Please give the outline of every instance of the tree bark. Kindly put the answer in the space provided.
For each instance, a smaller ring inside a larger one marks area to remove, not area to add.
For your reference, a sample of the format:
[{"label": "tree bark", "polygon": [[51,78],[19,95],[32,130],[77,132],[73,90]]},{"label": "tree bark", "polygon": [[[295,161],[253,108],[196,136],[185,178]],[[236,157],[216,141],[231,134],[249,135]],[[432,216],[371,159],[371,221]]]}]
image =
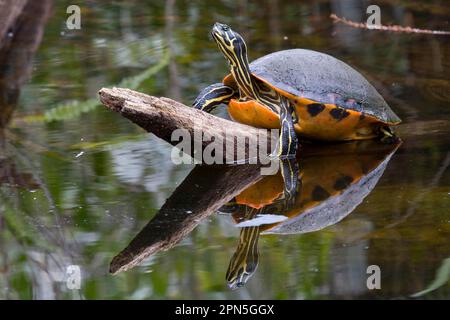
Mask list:
[{"label": "tree bark", "polygon": [[[120,88],[104,88],[99,91],[100,100],[106,107],[119,113],[144,129],[173,145],[179,144],[180,139],[172,140],[172,135],[176,129],[184,129],[191,137],[192,150],[182,150],[197,159],[212,141],[221,142],[223,148],[215,154],[222,159],[224,163],[228,163],[231,158],[238,162],[247,159],[259,160],[267,155],[275,144],[278,138],[277,132],[260,129],[224,119],[215,116],[184,105],[176,101],[166,98],[159,98],[143,94],[132,90]],[[239,141],[243,141],[240,146]],[[242,144],[242,149],[238,149]]]}]

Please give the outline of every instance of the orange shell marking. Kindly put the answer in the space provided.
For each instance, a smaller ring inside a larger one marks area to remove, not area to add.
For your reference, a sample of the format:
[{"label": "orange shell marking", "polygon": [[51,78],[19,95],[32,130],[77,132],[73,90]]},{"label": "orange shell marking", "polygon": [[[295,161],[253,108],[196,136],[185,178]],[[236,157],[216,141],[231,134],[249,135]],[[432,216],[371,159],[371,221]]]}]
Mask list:
[{"label": "orange shell marking", "polygon": [[[300,120],[294,126],[297,133],[303,136],[326,141],[369,139],[377,135],[377,129],[381,122],[374,117],[368,116],[361,117],[361,113],[353,110],[343,109],[331,104],[322,104],[323,110],[319,113],[313,116],[308,111],[308,105],[318,103],[304,98],[295,98],[290,100],[295,104],[296,113]],[[232,98],[229,104],[228,111],[233,120],[242,123],[256,127],[271,129],[276,129],[280,128],[279,119],[279,115],[256,101],[252,100],[242,102]],[[344,115],[344,117],[336,118],[333,114]]]},{"label": "orange shell marking", "polygon": [[[265,80],[254,75],[254,77],[258,79],[290,100],[295,106],[296,113],[300,121],[294,125],[296,132],[304,137],[327,141],[371,139],[378,135],[378,128],[385,123],[375,117],[370,115],[362,115],[362,113],[349,109],[345,109],[332,104],[324,104],[302,97],[298,97],[277,88],[273,86]],[[228,109],[230,115],[235,121],[256,127],[271,129],[276,129],[280,128],[279,117],[280,116],[258,102],[253,100],[243,101],[232,99],[229,104]],[[232,76],[228,74],[223,81],[224,84],[235,88],[236,84]],[[320,105],[320,112],[314,113],[310,111],[311,105]]]},{"label": "orange shell marking", "polygon": [[255,209],[259,209],[265,206],[274,202],[284,191],[284,182],[281,174],[275,174],[277,175],[267,176],[243,191],[236,198],[236,203],[246,205]]}]

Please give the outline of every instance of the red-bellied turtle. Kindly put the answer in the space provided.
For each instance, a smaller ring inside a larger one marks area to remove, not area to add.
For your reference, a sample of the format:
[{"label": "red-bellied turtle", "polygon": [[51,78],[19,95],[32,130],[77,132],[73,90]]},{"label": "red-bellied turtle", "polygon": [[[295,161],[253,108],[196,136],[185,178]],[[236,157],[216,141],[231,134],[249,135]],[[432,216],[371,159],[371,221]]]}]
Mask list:
[{"label": "red-bellied turtle", "polygon": [[281,128],[278,156],[287,156],[295,154],[297,149],[297,140],[296,133],[306,138],[329,141],[369,139],[377,137],[394,137],[390,126],[399,124],[401,121],[374,87],[357,71],[345,63],[327,54],[305,49],[294,49],[275,52],[262,57],[249,64],[247,54],[247,47],[242,37],[227,25],[216,23],[210,33],[229,64],[231,73],[224,78],[222,83],[213,84],[202,90],[192,105],[196,108],[208,112],[223,102],[227,104],[229,113],[235,121],[261,128]]}]

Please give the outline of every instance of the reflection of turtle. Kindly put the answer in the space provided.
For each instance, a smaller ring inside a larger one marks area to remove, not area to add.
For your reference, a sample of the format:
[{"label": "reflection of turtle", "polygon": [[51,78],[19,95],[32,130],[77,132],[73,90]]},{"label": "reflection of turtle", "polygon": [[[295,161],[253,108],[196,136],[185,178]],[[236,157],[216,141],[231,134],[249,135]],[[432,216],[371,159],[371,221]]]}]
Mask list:
[{"label": "reflection of turtle", "polygon": [[228,103],[228,110],[232,118],[239,122],[262,128],[281,128],[278,155],[286,155],[295,154],[297,145],[296,132],[304,137],[328,141],[369,139],[379,136],[393,136],[388,126],[399,124],[400,120],[373,86],[358,72],[343,62],[325,54],[309,50],[297,49],[280,51],[264,56],[249,64],[246,45],[242,37],[224,24],[216,23],[210,33],[230,65],[231,74],[225,77],[222,83],[213,84],[202,91],[194,102],[194,107],[208,112],[221,103]]},{"label": "reflection of turtle", "polygon": [[[365,152],[364,147],[369,143],[356,142],[337,146],[328,146],[330,154],[314,154],[314,156],[305,156],[300,162],[301,171],[299,177],[302,182],[294,201],[287,208],[284,201],[279,201],[283,194],[283,180],[280,174],[264,178],[241,193],[230,203],[220,209],[233,214],[234,220],[242,227],[238,246],[230,262],[226,277],[230,287],[234,288],[244,285],[255,271],[258,263],[258,253],[257,246],[259,234],[293,234],[317,231],[339,222],[354,210],[373,189],[384,171],[392,155],[398,146],[377,144],[380,148]],[[280,219],[274,219],[274,215],[281,215]]]}]

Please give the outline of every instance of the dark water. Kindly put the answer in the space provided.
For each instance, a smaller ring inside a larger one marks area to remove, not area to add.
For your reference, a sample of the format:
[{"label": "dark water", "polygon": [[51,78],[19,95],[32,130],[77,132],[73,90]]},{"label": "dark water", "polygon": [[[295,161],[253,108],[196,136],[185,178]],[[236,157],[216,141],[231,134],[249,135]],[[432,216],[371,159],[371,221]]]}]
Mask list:
[{"label": "dark water", "polygon": [[[418,292],[420,298],[449,299],[450,173],[450,37],[365,31],[333,24],[328,15],[332,12],[356,21],[364,21],[367,1],[171,1],[81,1],[82,30],[66,30],[65,23],[68,1],[56,1],[46,25],[37,13],[33,21],[45,32],[39,45],[39,27],[33,27],[34,37],[20,38],[12,46],[17,52],[1,60],[2,123],[6,123],[0,158],[0,299],[124,299],[199,298],[308,299],[409,298]],[[204,86],[219,81],[227,71],[225,61],[207,35],[214,21],[225,22],[241,32],[250,47],[250,60],[277,50],[300,47],[329,53],[355,67],[371,81],[405,123],[397,129],[404,142],[395,150],[381,149],[369,142],[307,148],[299,160],[302,189],[291,211],[278,210],[275,200],[283,189],[279,175],[261,179],[253,168],[198,168],[172,165],[169,146],[96,103],[96,92],[103,86],[121,85],[154,95],[167,96],[189,104]],[[277,225],[258,227],[258,266],[245,286],[230,291],[225,277],[242,232],[235,224],[249,217],[244,214],[259,203],[274,201],[265,212],[290,217]],[[383,23],[449,30],[450,9],[444,1],[379,1]],[[129,270],[110,275],[110,262],[139,234],[127,250],[130,261],[116,259]],[[369,265],[378,265],[381,272],[381,289],[369,290],[366,285]],[[81,268],[81,290],[69,290],[67,268],[73,264]],[[236,201],[216,212],[234,192],[241,207],[232,209]],[[258,180],[258,189],[250,187]]]}]

